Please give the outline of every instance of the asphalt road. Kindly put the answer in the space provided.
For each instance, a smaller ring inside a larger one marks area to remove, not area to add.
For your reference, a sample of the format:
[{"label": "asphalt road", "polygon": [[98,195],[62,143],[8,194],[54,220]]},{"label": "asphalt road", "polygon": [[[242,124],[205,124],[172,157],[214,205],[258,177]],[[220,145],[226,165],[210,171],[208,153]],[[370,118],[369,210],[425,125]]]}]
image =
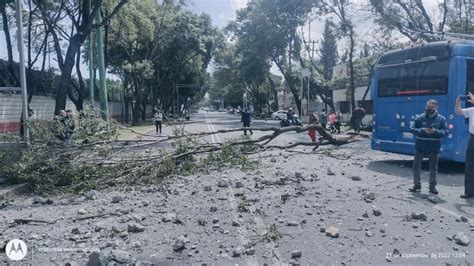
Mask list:
[{"label": "asphalt road", "polygon": [[[474,261],[472,243],[465,247],[449,239],[460,231],[470,239],[474,239],[474,201],[458,198],[463,191],[463,165],[445,162],[440,163],[439,196],[429,197],[426,167],[422,179],[423,188],[421,193],[410,193],[406,191],[412,184],[411,157],[370,150],[370,142],[365,140],[340,147],[322,147],[313,153],[311,147],[268,151],[249,156],[258,164],[254,170],[247,170],[236,167],[225,169],[212,169],[208,172],[168,178],[160,185],[101,190],[93,200],[81,196],[53,197],[50,205],[32,204],[32,198],[27,196],[18,199],[2,211],[0,226],[4,240],[15,238],[24,239],[32,252],[25,260],[34,264],[76,262],[83,264],[90,260],[88,251],[95,250],[98,255],[110,259],[119,257],[128,264],[133,260],[164,265],[288,265],[292,264],[311,265],[317,264],[352,265],[464,265]],[[195,114],[184,127],[189,132],[205,132],[241,127],[239,116],[224,113],[210,112]],[[282,145],[310,139],[306,133],[288,133],[278,137],[273,143]],[[10,219],[26,217],[42,220],[57,219],[54,224],[29,224],[8,226]],[[243,137],[241,131],[204,137],[203,142],[220,143],[228,139]],[[279,126],[277,121],[254,120],[251,126],[258,127]],[[80,220],[73,219],[110,211],[117,215]],[[134,223],[143,224],[143,232],[134,232],[127,229]],[[424,213],[426,219],[413,219],[412,212]],[[123,200],[113,204],[113,196],[122,196]],[[171,134],[171,127],[165,127],[163,134]],[[266,133],[254,132],[252,139]],[[335,228],[339,233],[330,236]]]}]

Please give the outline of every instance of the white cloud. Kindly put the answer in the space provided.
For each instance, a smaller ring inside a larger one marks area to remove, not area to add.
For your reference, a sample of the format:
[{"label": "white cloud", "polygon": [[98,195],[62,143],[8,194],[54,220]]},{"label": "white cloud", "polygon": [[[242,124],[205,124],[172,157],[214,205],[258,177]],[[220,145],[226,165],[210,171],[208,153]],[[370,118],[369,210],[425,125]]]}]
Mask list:
[{"label": "white cloud", "polygon": [[248,2],[248,0],[231,0],[231,6],[233,10],[236,10],[246,7],[246,6]]}]

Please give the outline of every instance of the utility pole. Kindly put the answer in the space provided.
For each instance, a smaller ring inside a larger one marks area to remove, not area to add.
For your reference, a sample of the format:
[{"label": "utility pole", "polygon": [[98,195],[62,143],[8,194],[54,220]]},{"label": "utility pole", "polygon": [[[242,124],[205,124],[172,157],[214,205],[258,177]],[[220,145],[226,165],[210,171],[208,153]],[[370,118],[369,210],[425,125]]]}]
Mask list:
[{"label": "utility pole", "polygon": [[29,135],[29,129],[27,123],[28,114],[27,105],[28,107],[27,98],[27,91],[25,67],[24,48],[23,30],[22,13],[22,9],[21,0],[16,0],[16,18],[18,33],[18,43],[20,70],[20,77],[22,97],[22,115],[23,119],[22,120],[24,131],[24,138],[28,145],[30,144]]},{"label": "utility pole", "polygon": [[[95,76],[94,78],[93,61],[93,41],[92,30],[89,36],[88,59],[89,57],[89,95],[90,105],[93,109],[95,104],[94,93],[94,82]],[[91,3],[89,0],[89,10],[91,10]]]},{"label": "utility pole", "polygon": [[120,94],[122,114],[122,123],[125,123],[126,119],[125,118],[125,73],[122,67],[121,79]]},{"label": "utility pole", "polygon": [[176,89],[177,93],[176,97],[177,113],[178,118],[180,117],[181,107],[180,109],[179,96],[179,88],[180,88],[177,84]]},{"label": "utility pole", "polygon": [[[102,27],[99,27],[96,32],[98,58],[99,74],[99,82],[100,86],[99,95],[101,111],[101,115],[104,120],[108,120],[108,109],[107,94],[106,81],[105,70],[104,59],[103,44]],[[100,7],[96,13],[96,20],[97,24],[101,24],[101,20]]]}]

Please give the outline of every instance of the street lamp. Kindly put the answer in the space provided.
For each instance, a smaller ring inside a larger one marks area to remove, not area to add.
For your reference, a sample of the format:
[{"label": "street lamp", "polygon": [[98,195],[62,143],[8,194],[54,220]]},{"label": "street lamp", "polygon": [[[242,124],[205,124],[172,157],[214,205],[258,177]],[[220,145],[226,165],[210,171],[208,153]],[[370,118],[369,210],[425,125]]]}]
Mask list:
[{"label": "street lamp", "polygon": [[[23,123],[25,124],[27,120],[27,104],[28,106],[27,98],[26,75],[25,69],[24,46],[23,32],[22,9],[22,5],[20,0],[16,0],[16,20],[18,32],[18,43],[20,70],[20,79],[22,95],[22,109]],[[29,131],[28,126],[24,126],[24,138],[28,145],[29,143]]]}]

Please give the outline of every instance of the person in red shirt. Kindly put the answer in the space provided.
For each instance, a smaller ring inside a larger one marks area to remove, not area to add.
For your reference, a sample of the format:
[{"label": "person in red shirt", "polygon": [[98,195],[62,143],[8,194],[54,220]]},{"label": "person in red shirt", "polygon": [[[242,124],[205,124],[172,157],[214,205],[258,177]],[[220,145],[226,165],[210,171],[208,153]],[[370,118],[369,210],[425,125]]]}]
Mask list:
[{"label": "person in red shirt", "polygon": [[[309,124],[312,125],[318,124],[319,122],[318,118],[316,116],[313,111],[310,111],[309,118]],[[308,129],[308,134],[312,142],[315,143],[317,142],[317,138],[316,129],[310,129],[309,131]]]},{"label": "person in red shirt", "polygon": [[336,124],[337,116],[335,112],[333,111],[335,110],[330,110],[330,114],[329,114],[328,118],[330,125],[330,133],[335,133],[337,131],[335,126]]}]

